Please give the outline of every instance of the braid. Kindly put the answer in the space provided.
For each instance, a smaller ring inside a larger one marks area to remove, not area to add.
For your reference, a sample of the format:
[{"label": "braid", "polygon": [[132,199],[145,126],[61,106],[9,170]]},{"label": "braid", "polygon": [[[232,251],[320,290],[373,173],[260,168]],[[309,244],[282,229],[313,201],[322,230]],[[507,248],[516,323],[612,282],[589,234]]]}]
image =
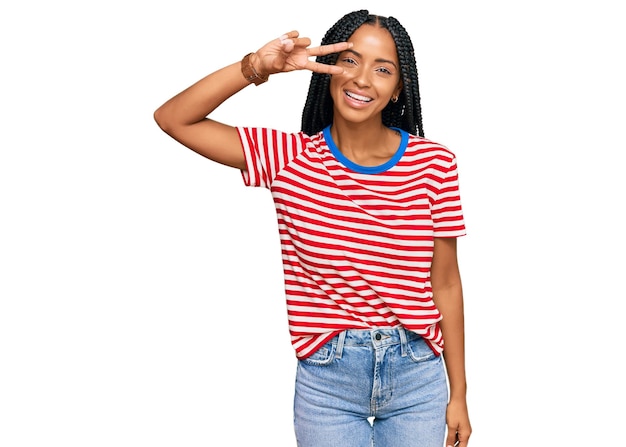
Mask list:
[{"label": "braid", "polygon": [[[410,37],[405,29],[395,18],[372,15],[366,10],[360,10],[346,14],[329,29],[322,40],[321,45],[347,41],[352,34],[362,25],[367,24],[381,27],[389,31],[396,45],[400,66],[403,88],[396,103],[391,102],[383,109],[382,116],[383,124],[388,127],[398,127],[410,133],[424,136],[419,91],[418,78],[413,46]],[[312,73],[307,97],[302,114],[301,130],[308,135],[313,135],[332,123],[333,119],[333,101],[329,91],[330,75],[317,73]],[[339,54],[335,53],[317,57],[316,62],[334,65]]]},{"label": "braid", "polygon": [[389,17],[386,21],[386,26],[382,26],[389,30],[396,44],[403,86],[399,99],[396,103],[390,103],[383,111],[383,123],[389,127],[397,127],[405,130],[410,133],[416,134],[423,137],[424,135],[418,77],[414,53],[414,49],[410,37],[404,27],[394,17]]}]

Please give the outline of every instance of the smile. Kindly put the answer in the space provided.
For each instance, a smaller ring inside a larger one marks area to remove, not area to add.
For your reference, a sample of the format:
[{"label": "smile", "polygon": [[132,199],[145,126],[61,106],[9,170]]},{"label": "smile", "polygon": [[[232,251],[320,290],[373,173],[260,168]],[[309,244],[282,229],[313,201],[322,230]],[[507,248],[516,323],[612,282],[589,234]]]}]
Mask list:
[{"label": "smile", "polygon": [[352,99],[363,102],[368,102],[372,101],[372,98],[356,94],[352,92],[346,91],[345,92],[346,96],[350,97]]}]

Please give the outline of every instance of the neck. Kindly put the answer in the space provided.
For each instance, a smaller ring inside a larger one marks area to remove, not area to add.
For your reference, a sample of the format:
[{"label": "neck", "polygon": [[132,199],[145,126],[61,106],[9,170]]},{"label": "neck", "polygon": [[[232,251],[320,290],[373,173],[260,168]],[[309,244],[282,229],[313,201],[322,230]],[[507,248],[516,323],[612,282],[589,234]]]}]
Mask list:
[{"label": "neck", "polygon": [[387,161],[395,154],[399,147],[400,139],[398,132],[388,128],[380,122],[376,125],[372,125],[368,123],[360,123],[358,124],[334,121],[331,130],[331,135],[335,144],[342,154],[355,163],[364,166],[376,166],[382,164]]}]

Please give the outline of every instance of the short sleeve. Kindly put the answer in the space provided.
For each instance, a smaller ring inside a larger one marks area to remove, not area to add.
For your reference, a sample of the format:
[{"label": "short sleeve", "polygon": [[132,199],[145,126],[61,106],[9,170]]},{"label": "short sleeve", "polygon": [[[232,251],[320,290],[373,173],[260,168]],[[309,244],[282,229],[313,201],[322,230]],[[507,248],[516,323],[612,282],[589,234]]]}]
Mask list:
[{"label": "short sleeve", "polygon": [[458,173],[456,159],[452,154],[451,157],[440,165],[440,177],[437,191],[432,202],[431,211],[433,221],[434,237],[458,237],[466,234],[466,230],[461,202]]},{"label": "short sleeve", "polygon": [[244,184],[249,186],[270,188],[272,183],[276,176],[295,156],[302,149],[303,133],[293,134],[265,128],[237,127],[244,154],[246,165],[246,170],[241,171]]}]

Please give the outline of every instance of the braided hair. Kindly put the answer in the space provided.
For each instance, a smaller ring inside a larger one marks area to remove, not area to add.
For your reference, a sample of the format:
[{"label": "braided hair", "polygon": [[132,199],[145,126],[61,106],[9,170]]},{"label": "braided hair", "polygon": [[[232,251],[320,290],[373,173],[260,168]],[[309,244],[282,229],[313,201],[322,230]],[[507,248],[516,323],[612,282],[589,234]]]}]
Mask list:
[{"label": "braided hair", "polygon": [[[346,41],[362,25],[366,24],[383,28],[389,31],[396,45],[403,87],[397,102],[391,102],[382,110],[382,120],[384,125],[388,127],[396,127],[420,136],[424,137],[417,70],[412,42],[405,28],[394,18],[369,14],[368,10],[358,10],[345,15],[334,24],[326,33],[320,45],[324,45]],[[313,72],[311,77],[308,93],[302,115],[301,130],[308,135],[312,135],[322,130],[333,122],[333,102],[329,88],[331,75]],[[315,62],[334,65],[338,57],[337,53],[326,55],[318,56]]]}]

